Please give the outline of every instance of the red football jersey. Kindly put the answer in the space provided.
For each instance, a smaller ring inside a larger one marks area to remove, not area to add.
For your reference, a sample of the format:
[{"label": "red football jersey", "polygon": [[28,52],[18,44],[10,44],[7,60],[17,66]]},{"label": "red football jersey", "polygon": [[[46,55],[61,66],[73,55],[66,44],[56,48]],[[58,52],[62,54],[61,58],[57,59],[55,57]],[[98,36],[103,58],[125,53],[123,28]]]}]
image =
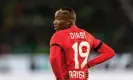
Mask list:
[{"label": "red football jersey", "polygon": [[87,65],[88,59],[90,52],[94,47],[98,45],[100,41],[99,40],[95,40],[95,38],[87,32],[85,30],[78,28],[75,26],[73,26],[73,27],[59,31],[56,32],[52,37],[51,42],[50,40],[50,45],[59,45],[61,47],[62,51],[62,60],[63,60],[61,65],[65,66],[63,71],[65,76],[65,73],[69,73],[69,75],[70,79],[68,80],[86,80],[86,72],[88,71],[88,67]]},{"label": "red football jersey", "polygon": [[[94,66],[97,64],[101,63],[113,57],[114,55],[114,51],[110,47],[96,39],[90,34],[84,30],[76,27],[77,26],[71,26],[73,27],[62,30],[56,32],[52,37],[50,43],[51,48],[50,49],[50,61],[52,68],[57,80],[64,80],[64,79],[68,73],[69,77],[70,78],[66,80],[87,80],[86,75],[87,77],[88,67],[89,64],[89,67]],[[91,49],[92,50],[95,49],[98,53],[102,54],[89,61],[88,60],[90,53]]]}]

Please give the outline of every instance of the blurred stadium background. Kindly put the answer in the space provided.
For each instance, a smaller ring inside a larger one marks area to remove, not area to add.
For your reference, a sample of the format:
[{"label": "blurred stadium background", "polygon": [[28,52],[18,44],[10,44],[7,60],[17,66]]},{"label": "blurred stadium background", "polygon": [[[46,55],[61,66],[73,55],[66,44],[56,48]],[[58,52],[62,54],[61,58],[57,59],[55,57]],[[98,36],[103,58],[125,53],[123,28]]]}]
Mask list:
[{"label": "blurred stadium background", "polygon": [[[71,7],[76,10],[77,16],[77,25],[81,28],[86,30],[96,37],[100,39],[112,47],[116,51],[116,56],[112,59],[106,62],[90,69],[90,80],[133,80],[133,24],[133,0],[0,0],[0,30],[1,34],[0,41],[0,80],[55,80],[53,74],[49,65],[48,56],[49,58],[49,42],[50,38],[55,31],[54,31],[52,23],[54,17],[54,13],[58,8],[66,6]],[[91,58],[97,55],[97,53],[92,53]]]}]

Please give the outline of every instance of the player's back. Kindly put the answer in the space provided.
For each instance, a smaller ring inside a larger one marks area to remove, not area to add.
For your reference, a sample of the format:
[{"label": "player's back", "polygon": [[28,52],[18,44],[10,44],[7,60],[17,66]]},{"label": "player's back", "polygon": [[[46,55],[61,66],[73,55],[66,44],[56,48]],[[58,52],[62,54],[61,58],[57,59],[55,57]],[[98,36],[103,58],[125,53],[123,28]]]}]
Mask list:
[{"label": "player's back", "polygon": [[70,79],[68,80],[87,80],[86,77],[87,75],[86,74],[88,71],[87,62],[89,55],[91,47],[92,41],[91,35],[89,35],[86,31],[76,27],[71,27],[73,28],[69,28],[61,31],[63,38],[63,42],[62,42],[64,50],[65,59],[65,63],[63,63],[67,65],[67,69],[66,69],[69,74]]}]

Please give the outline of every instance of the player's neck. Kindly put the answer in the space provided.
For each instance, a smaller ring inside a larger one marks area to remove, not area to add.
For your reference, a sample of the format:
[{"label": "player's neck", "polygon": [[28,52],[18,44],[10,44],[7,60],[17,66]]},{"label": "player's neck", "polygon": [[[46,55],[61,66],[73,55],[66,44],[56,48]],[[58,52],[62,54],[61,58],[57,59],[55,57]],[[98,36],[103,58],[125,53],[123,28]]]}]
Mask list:
[{"label": "player's neck", "polygon": [[72,26],[76,26],[74,21],[72,24]]},{"label": "player's neck", "polygon": [[74,24],[69,26],[67,27],[69,28],[77,26]]},{"label": "player's neck", "polygon": [[76,24],[74,23],[70,26],[72,27],[76,27]]},{"label": "player's neck", "polygon": [[73,27],[77,27],[75,26],[77,25],[74,24],[70,25],[62,29],[67,29]]},{"label": "player's neck", "polygon": [[71,26],[72,28],[72,26],[76,26],[75,23],[72,23]]}]

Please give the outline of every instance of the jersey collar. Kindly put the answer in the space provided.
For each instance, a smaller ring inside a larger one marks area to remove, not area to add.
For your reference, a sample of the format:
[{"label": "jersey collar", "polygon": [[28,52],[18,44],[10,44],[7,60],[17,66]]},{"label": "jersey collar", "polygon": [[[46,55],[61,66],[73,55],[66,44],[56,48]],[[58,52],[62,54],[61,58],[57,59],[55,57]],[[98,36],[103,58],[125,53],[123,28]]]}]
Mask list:
[{"label": "jersey collar", "polygon": [[71,26],[71,28],[78,28],[76,27],[78,26],[75,25]]}]

